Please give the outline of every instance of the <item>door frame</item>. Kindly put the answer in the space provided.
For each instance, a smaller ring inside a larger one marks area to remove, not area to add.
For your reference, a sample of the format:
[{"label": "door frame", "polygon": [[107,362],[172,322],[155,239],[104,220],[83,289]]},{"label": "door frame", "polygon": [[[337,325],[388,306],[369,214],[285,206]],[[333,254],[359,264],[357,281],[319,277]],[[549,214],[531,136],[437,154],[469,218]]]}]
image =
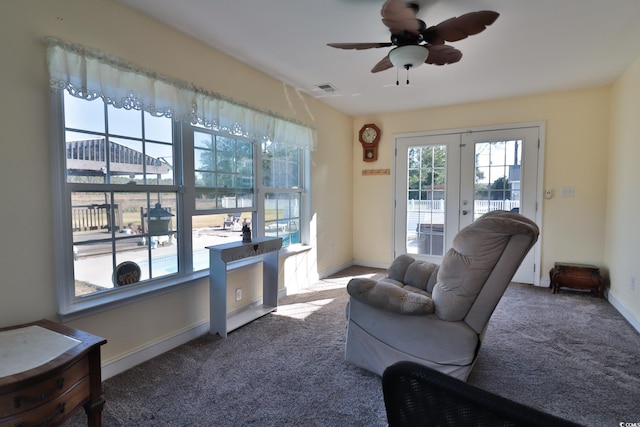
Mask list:
[{"label": "door frame", "polygon": [[[541,287],[541,280],[543,275],[541,263],[542,229],[542,215],[544,195],[543,185],[544,181],[544,153],[546,133],[546,121],[533,121],[531,122],[523,122],[503,124],[428,131],[393,134],[394,148],[394,159],[391,166],[393,196],[395,201],[392,206],[391,225],[392,232],[391,259],[395,259],[397,232],[398,234],[397,220],[406,221],[402,218],[396,218],[397,212],[397,177],[398,173],[397,168],[398,140],[404,138],[432,137],[433,136],[457,134],[461,136],[466,133],[490,131],[499,131],[512,129],[538,127],[539,131],[537,174],[535,197],[536,208],[535,213],[535,218],[531,218],[539,226],[540,234],[538,240],[531,250],[533,254],[535,268],[533,285]],[[454,191],[458,193],[460,189]],[[402,224],[406,229],[406,224]]]}]

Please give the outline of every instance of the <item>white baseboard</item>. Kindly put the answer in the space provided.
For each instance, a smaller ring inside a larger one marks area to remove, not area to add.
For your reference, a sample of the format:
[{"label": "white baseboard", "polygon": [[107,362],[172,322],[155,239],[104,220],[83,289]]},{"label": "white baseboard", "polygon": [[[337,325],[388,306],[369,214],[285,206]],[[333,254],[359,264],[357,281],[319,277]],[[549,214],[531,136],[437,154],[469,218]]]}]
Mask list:
[{"label": "white baseboard", "polygon": [[191,326],[172,335],[168,336],[110,360],[102,364],[102,381],[123,372],[137,365],[153,358],[176,347],[186,343],[208,332],[209,330],[209,321],[207,320]]},{"label": "white baseboard", "polygon": [[381,269],[385,269],[385,270],[389,268],[391,264],[390,263],[386,263],[372,262],[360,260],[354,260],[353,265],[357,265],[365,267],[376,268]]},{"label": "white baseboard", "polygon": [[617,299],[615,295],[610,292],[608,292],[607,298],[609,302],[631,325],[633,327],[640,333],[640,320],[629,310],[626,307],[621,300]]},{"label": "white baseboard", "polygon": [[354,265],[354,261],[352,261],[339,265],[332,268],[319,273],[319,279],[323,279],[339,272],[345,269]]},{"label": "white baseboard", "polygon": [[[209,332],[209,320],[207,319],[168,336],[164,337],[146,345],[110,360],[104,362],[101,367],[102,377],[102,381],[123,372],[139,364],[151,359],[201,336]],[[278,300],[286,296],[286,289],[278,289]],[[260,298],[258,303],[262,302]]]}]

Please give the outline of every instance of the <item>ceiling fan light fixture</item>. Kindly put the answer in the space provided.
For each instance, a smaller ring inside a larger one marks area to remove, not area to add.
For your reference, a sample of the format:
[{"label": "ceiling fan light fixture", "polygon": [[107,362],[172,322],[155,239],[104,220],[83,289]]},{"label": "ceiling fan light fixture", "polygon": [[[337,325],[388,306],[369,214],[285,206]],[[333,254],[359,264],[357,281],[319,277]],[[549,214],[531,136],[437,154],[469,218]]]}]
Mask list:
[{"label": "ceiling fan light fixture", "polygon": [[428,49],[422,45],[406,45],[397,47],[390,51],[388,55],[391,62],[396,68],[406,69],[415,68],[425,63],[429,53]]}]

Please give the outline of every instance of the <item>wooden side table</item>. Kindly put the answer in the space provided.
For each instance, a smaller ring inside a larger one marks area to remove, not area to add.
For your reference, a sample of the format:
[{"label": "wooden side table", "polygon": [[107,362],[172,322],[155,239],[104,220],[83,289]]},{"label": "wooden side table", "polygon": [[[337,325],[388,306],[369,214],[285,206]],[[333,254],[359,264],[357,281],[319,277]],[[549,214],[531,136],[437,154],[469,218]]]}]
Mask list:
[{"label": "wooden side table", "polygon": [[556,262],[549,273],[550,277],[550,286],[554,294],[559,292],[559,288],[569,288],[589,290],[598,294],[604,300],[604,281],[600,274],[600,269],[594,265]]},{"label": "wooden side table", "polygon": [[0,329],[0,427],[33,426],[57,426],[69,418],[76,409],[83,405],[88,418],[88,426],[97,427],[101,425],[102,408],[105,402],[102,396],[100,353],[100,346],[106,343],[105,339],[47,320],[40,321]]}]

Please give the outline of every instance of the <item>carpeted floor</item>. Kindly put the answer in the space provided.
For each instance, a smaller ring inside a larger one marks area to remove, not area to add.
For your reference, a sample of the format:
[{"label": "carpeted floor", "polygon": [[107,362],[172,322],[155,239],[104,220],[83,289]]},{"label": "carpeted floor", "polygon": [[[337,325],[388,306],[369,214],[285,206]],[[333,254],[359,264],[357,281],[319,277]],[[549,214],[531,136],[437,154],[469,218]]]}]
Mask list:
[{"label": "carpeted floor", "polygon": [[588,426],[617,426],[622,422],[640,422],[640,335],[608,302],[581,292],[563,291],[559,294],[552,294],[549,289],[517,284],[511,284],[493,315],[477,362],[467,382],[482,388],[531,405]]},{"label": "carpeted floor", "polygon": [[[103,426],[340,426],[386,426],[386,420],[380,378],[344,362],[346,282],[355,275],[382,275],[384,271],[359,267],[352,267],[315,285],[313,289],[280,299],[278,310],[230,333],[226,340],[206,335],[131,369],[104,382],[105,407],[103,417]],[[545,288],[511,284],[493,316],[475,367],[469,379],[471,384],[588,426],[616,426],[623,422],[640,422],[640,336],[611,305],[588,294],[565,292],[555,295]],[[64,426],[86,426],[85,414],[76,414]]]}]

